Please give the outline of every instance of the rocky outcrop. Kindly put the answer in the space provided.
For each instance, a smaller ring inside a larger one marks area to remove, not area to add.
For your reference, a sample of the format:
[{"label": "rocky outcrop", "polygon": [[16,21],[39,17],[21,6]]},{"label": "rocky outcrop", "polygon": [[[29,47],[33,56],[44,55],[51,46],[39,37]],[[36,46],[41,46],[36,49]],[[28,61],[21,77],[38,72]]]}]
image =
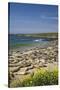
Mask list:
[{"label": "rocky outcrop", "polygon": [[48,67],[48,63],[52,64],[51,63],[53,64],[55,61],[57,64],[58,60],[58,48],[57,44],[58,46],[57,40],[55,41],[51,41],[49,46],[45,48],[43,48],[37,47],[30,50],[26,50],[26,51],[22,53],[19,51],[14,52],[14,51],[10,54],[9,55],[9,62],[8,60],[9,64],[9,73],[10,71],[9,75],[10,79],[14,78],[15,80],[17,74],[18,75],[20,76],[21,75],[31,74],[32,71],[33,73],[35,68],[39,68],[46,67],[44,68]]}]

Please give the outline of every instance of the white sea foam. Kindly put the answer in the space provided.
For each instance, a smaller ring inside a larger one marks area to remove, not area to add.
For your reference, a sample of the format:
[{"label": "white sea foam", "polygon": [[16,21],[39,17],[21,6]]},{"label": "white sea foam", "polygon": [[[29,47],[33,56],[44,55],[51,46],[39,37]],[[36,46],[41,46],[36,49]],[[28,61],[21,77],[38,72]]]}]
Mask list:
[{"label": "white sea foam", "polygon": [[38,39],[34,40],[34,42],[40,42],[41,40],[42,39]]}]

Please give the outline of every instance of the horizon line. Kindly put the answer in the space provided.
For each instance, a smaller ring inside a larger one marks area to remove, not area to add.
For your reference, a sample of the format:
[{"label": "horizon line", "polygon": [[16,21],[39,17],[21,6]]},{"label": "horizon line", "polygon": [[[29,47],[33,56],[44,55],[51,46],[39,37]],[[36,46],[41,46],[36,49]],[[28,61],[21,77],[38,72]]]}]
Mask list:
[{"label": "horizon line", "polygon": [[37,34],[48,33],[59,33],[57,32],[39,32],[41,33],[37,32],[39,33],[7,33],[10,34]]}]

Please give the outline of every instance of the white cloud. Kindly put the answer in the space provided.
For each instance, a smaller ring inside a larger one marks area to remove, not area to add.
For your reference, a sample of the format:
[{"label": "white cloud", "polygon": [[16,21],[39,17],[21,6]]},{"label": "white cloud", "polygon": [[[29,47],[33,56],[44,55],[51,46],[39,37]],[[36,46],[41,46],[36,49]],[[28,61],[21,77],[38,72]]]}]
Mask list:
[{"label": "white cloud", "polygon": [[49,16],[41,15],[40,18],[45,19],[47,19],[58,20],[58,17],[53,16],[55,17],[51,16]]}]

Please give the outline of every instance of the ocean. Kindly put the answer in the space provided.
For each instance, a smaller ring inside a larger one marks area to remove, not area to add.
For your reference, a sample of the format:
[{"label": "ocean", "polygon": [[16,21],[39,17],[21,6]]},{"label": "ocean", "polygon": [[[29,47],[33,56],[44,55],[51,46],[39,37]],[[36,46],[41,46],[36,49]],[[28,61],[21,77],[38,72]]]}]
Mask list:
[{"label": "ocean", "polygon": [[48,43],[49,41],[46,39],[39,38],[35,37],[30,37],[22,36],[18,36],[14,34],[12,34],[10,35],[9,33],[9,38],[8,39],[9,43],[8,41],[9,48],[13,48],[22,47],[27,47],[40,45],[44,45]]}]

